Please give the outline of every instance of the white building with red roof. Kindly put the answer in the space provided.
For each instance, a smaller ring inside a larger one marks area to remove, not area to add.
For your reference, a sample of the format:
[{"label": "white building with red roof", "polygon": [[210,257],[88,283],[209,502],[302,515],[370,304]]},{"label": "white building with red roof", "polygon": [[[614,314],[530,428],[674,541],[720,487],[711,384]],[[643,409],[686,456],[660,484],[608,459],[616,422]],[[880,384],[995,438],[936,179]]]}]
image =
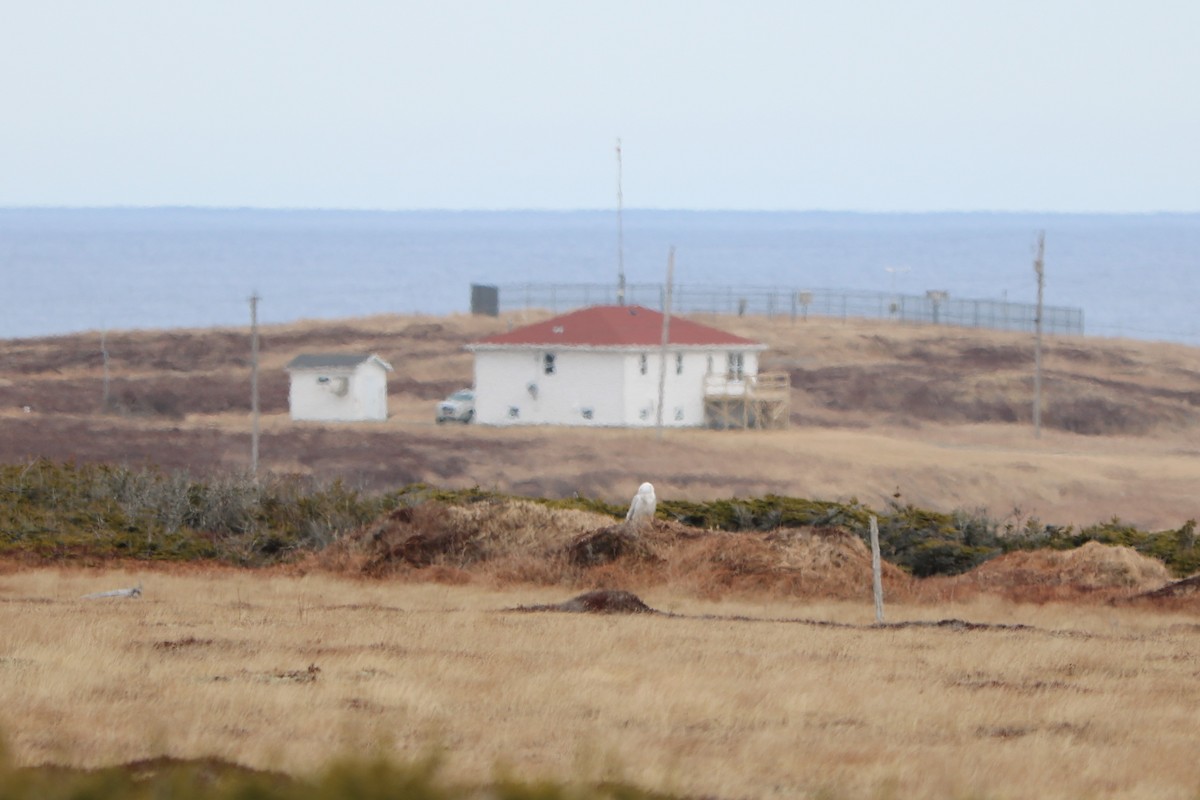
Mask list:
[{"label": "white building with red roof", "polygon": [[668,345],[663,349],[663,313],[640,306],[593,306],[489,337],[467,346],[475,358],[476,422],[494,425],[539,424],[634,427],[657,425],[660,373],[663,377],[662,424],[677,427],[695,427],[715,423],[707,400],[715,396],[736,397],[752,393],[758,374],[758,355],[767,345],[679,317],[670,318]]}]

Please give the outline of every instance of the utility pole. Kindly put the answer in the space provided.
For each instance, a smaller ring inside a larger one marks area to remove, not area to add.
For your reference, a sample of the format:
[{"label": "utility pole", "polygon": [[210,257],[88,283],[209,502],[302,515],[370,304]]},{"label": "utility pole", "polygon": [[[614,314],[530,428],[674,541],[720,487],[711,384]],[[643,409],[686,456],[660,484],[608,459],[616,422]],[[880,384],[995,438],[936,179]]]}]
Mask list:
[{"label": "utility pole", "polygon": [[249,297],[251,320],[251,348],[252,352],[251,375],[252,431],[251,454],[251,473],[256,479],[258,472],[259,448],[259,400],[258,377],[259,344],[257,314],[257,306],[260,298],[256,291]]},{"label": "utility pole", "polygon": [[658,390],[657,413],[656,417],[657,437],[661,440],[663,434],[665,387],[669,339],[675,247],[671,246],[669,250],[665,291]]},{"label": "utility pole", "polygon": [[617,217],[618,239],[618,286],[617,295],[618,305],[625,305],[626,283],[623,260],[623,198],[622,175],[622,160],[621,139],[618,138],[616,144],[616,152],[618,172],[617,191]]},{"label": "utility pole", "polygon": [[1037,303],[1035,319],[1035,365],[1033,419],[1035,431],[1035,438],[1040,438],[1041,431],[1042,357],[1042,330],[1043,308],[1044,274],[1044,230],[1038,233],[1036,257],[1034,263],[1034,268],[1037,278]]},{"label": "utility pole", "polygon": [[102,409],[103,413],[108,413],[110,409],[110,359],[107,344],[107,329],[102,329],[101,340],[101,347],[103,363],[103,386]]}]

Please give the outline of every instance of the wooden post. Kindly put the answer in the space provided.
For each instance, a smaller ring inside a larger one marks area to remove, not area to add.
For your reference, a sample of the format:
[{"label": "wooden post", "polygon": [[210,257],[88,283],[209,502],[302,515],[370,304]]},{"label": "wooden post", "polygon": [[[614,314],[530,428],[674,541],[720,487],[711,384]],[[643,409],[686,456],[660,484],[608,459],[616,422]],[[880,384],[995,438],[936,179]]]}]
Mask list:
[{"label": "wooden post", "polygon": [[873,584],[876,624],[882,624],[884,620],[883,609],[882,579],[881,560],[879,541],[879,533],[877,519],[873,514],[870,518],[870,533],[872,554]]},{"label": "wooden post", "polygon": [[1042,353],[1042,327],[1044,276],[1044,230],[1038,234],[1037,253],[1034,265],[1034,269],[1037,276],[1037,308],[1035,318],[1035,365],[1034,388],[1033,419],[1035,431],[1035,438],[1040,438],[1041,429]]},{"label": "wooden post", "polygon": [[259,454],[259,436],[260,432],[259,421],[258,359],[259,351],[257,316],[257,305],[260,298],[256,292],[249,298],[251,315],[252,351],[251,391],[252,413],[251,473],[257,478]]},{"label": "wooden post", "polygon": [[662,439],[664,422],[663,407],[665,396],[665,382],[666,378],[672,296],[672,289],[675,247],[671,246],[669,250],[665,290],[660,361],[656,423],[658,439]]}]

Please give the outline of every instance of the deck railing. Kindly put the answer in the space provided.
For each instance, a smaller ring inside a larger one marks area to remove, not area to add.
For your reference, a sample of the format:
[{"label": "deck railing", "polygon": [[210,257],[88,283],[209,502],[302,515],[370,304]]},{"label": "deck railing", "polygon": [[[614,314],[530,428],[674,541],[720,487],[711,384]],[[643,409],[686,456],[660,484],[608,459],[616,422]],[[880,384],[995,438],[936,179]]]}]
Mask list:
[{"label": "deck railing", "polygon": [[704,391],[706,397],[738,397],[747,396],[759,399],[783,399],[790,390],[790,376],[786,373],[760,373],[739,378],[723,374],[718,375],[710,374],[705,377]]}]

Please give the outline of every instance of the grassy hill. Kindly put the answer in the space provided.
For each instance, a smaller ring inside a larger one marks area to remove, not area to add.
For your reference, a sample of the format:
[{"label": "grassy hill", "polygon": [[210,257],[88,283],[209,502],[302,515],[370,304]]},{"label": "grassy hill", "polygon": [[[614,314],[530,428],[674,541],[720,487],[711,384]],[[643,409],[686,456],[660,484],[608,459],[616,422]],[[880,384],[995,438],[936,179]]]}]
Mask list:
[{"label": "grassy hill", "polygon": [[[1176,528],[1197,515],[1193,489],[1200,480],[1200,429],[1195,422],[1200,396],[1200,350],[1179,345],[1093,338],[1051,338],[1045,344],[1043,435],[1032,432],[1033,337],[1019,334],[862,321],[695,317],[700,321],[766,342],[761,369],[790,372],[793,387],[791,428],[785,432],[668,431],[661,440],[651,431],[434,426],[433,403],[472,380],[472,361],[464,343],[546,315],[514,314],[497,319],[457,316],[441,318],[392,316],[264,327],[261,344],[262,465],[272,472],[342,480],[355,489],[384,490],[421,481],[451,489],[478,486],[513,494],[548,498],[582,496],[623,504],[643,479],[653,481],[661,498],[690,501],[771,494],[835,501],[857,500],[874,508],[910,504],[946,512],[965,508],[1022,527],[1030,520],[1077,527],[1118,518],[1145,529]],[[250,447],[249,336],[243,329],[109,332],[107,405],[100,334],[0,341],[0,463],[20,463],[35,457],[186,470],[199,476],[246,469]],[[300,351],[375,351],[397,367],[389,382],[391,418],[385,423],[340,425],[296,424],[288,420],[286,363]]]}]

